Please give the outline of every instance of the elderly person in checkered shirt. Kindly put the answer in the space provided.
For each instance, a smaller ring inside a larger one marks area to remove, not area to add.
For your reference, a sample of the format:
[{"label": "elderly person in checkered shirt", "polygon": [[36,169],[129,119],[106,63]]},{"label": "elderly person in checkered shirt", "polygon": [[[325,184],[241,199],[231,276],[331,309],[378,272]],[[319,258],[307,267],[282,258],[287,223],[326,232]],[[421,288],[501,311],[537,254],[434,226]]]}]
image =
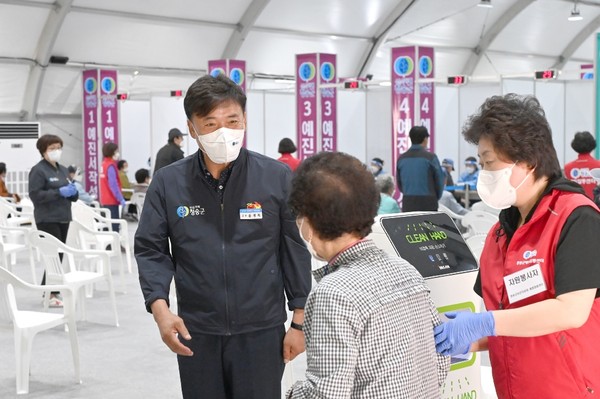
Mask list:
[{"label": "elderly person in checkered shirt", "polygon": [[286,398],[440,398],[440,388],[449,369],[449,358],[436,354],[432,327],[441,323],[422,276],[412,266],[402,259],[388,255],[365,237],[370,233],[378,207],[379,195],[372,176],[359,160],[347,154],[323,152],[307,159],[300,165],[293,180],[289,203],[296,215],[300,234],[314,258],[329,262],[326,266],[313,272],[315,279],[319,282],[310,295],[306,303],[303,329],[306,341],[307,365],[306,380],[297,382],[287,393]]}]

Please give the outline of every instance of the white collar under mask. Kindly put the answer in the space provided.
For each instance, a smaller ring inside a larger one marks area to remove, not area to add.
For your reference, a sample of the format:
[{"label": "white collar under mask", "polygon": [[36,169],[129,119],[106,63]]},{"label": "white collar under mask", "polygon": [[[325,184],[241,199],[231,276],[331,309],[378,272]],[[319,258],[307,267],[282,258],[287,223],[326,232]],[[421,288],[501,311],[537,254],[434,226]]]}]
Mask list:
[{"label": "white collar under mask", "polygon": [[245,130],[243,129],[233,129],[222,127],[211,133],[200,136],[192,123],[192,127],[196,134],[196,141],[201,151],[202,151],[209,157],[211,161],[217,164],[225,164],[236,160],[239,155],[243,142]]}]

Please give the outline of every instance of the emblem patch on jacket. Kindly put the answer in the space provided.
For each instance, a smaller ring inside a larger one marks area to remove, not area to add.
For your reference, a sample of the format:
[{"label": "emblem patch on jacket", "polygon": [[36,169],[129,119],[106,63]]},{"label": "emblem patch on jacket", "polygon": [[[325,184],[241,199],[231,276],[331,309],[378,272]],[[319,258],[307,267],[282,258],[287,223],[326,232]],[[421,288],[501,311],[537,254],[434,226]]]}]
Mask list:
[{"label": "emblem patch on jacket", "polygon": [[176,211],[179,218],[184,218],[188,216],[195,216],[204,215],[205,213],[205,209],[199,205],[193,205],[189,206],[179,206]]},{"label": "emblem patch on jacket", "polygon": [[240,220],[251,220],[262,219],[262,207],[260,203],[253,201],[255,202],[250,202],[246,204],[246,209],[240,209]]}]

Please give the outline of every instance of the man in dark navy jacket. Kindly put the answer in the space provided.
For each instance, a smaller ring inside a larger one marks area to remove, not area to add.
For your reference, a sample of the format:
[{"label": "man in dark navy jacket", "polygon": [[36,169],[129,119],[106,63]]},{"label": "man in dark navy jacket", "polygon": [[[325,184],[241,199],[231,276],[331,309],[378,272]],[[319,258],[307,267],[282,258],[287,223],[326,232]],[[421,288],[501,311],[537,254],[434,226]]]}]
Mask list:
[{"label": "man in dark navy jacket", "polygon": [[438,207],[438,201],[442,196],[444,185],[444,176],[437,156],[427,150],[427,146],[429,138],[429,134],[426,127],[421,126],[413,126],[409,133],[412,144],[410,148],[403,154],[399,158],[397,162],[397,172],[396,176],[398,189],[402,192],[402,212],[415,211],[437,211]]},{"label": "man in dark navy jacket", "polygon": [[[201,151],[161,169],[155,175],[149,188],[135,239],[135,253],[138,264],[140,281],[147,309],[152,313],[165,343],[178,357],[181,384],[184,398],[280,398],[282,376],[285,363],[304,351],[303,310],[310,288],[310,255],[302,241],[287,202],[291,181],[291,170],[280,162],[242,148],[246,119],[245,108],[246,96],[238,86],[226,77],[203,76],[191,85],[184,101],[190,134],[198,143]],[[177,291],[178,316],[169,310],[169,285],[174,277]],[[287,295],[288,308],[293,311],[293,326],[286,332],[284,326],[286,319],[285,299]]]}]

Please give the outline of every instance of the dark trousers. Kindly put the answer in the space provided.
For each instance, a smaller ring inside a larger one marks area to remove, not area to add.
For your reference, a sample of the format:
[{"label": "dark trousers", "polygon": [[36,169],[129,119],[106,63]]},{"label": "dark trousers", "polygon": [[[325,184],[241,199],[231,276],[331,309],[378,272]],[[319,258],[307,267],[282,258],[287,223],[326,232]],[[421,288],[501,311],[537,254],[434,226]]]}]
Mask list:
[{"label": "dark trousers", "polygon": [[192,338],[189,342],[180,338],[181,342],[192,350],[194,355],[190,357],[177,355],[183,396],[186,399],[281,399],[281,381],[284,369],[282,354],[285,331],[283,324],[282,326],[244,334],[225,336],[190,333]]},{"label": "dark trousers", "polygon": [[[120,219],[120,205],[103,205],[101,206],[110,210],[111,218],[112,219]],[[112,224],[112,230],[116,232],[119,232],[119,224]]]},{"label": "dark trousers", "polygon": [[402,212],[419,211],[438,211],[438,199],[434,196],[402,196]]},{"label": "dark trousers", "polygon": [[[59,239],[61,242],[66,243],[67,236],[69,228],[69,223],[60,223],[36,223],[37,229],[41,231],[45,232]],[[46,276],[46,272],[44,269],[44,273],[42,278],[41,285],[45,285]],[[59,254],[61,261],[63,253]],[[58,292],[53,292],[51,293],[55,294]]]}]

